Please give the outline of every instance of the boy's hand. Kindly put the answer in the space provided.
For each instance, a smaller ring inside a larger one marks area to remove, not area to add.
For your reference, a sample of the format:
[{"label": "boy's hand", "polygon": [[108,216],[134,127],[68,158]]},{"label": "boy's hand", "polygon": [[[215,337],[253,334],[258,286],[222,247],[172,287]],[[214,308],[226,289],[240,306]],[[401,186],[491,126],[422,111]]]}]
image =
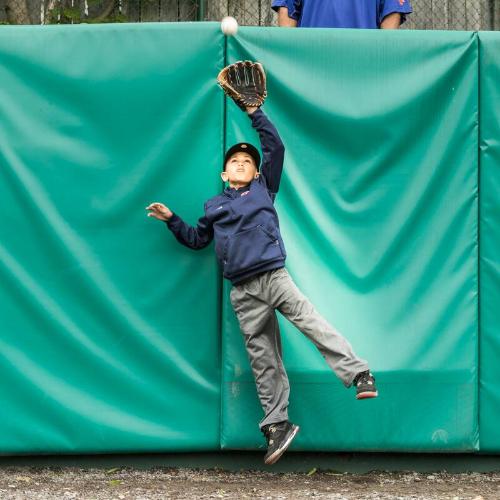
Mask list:
[{"label": "boy's hand", "polygon": [[247,114],[251,115],[252,114],[258,109],[258,107],[246,106],[246,110]]},{"label": "boy's hand", "polygon": [[168,221],[173,215],[172,211],[167,207],[161,203],[155,202],[149,205],[146,209],[152,211],[147,214],[148,217],[153,217],[164,221]]}]

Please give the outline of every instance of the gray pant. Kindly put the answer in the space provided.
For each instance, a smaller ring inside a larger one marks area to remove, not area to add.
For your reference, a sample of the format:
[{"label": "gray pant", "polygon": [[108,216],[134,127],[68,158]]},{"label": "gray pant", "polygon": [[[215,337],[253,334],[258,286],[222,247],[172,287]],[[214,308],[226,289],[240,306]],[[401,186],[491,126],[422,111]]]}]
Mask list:
[{"label": "gray pant", "polygon": [[242,284],[233,286],[230,295],[231,303],[239,321],[256,384],[259,398],[265,414],[260,423],[260,428],[266,425],[283,421],[288,419],[289,381],[282,360],[282,351],[280,334],[276,310],[282,314],[315,344],[329,365],[346,387],[350,387],[356,374],[369,369],[367,362],[357,357],[354,353],[350,344],[318,313],[310,302],[298,289],[285,268],[281,268],[261,274]]}]

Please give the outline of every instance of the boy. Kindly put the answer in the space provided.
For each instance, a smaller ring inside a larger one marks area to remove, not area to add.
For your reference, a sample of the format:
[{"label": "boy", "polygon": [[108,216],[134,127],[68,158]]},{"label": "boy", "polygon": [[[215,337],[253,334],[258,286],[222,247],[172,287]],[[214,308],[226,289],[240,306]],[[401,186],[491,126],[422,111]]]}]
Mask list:
[{"label": "boy", "polygon": [[264,460],[266,464],[275,463],[289,446],[300,428],[288,421],[289,385],[281,354],[281,343],[276,310],[278,310],[312,341],[346,387],[356,385],[358,399],[376,397],[378,393],[366,362],[356,357],[350,345],[314,308],[305,296],[301,294],[284,267],[286,255],[274,202],[279,186],[283,167],[284,147],[277,131],[262,110],[256,107],[246,106],[246,111],[260,137],[263,161],[259,172],[260,154],[255,147],[247,143],[237,143],[226,151],[221,179],[229,184],[221,194],[209,199],[204,206],[205,215],[199,219],[197,227],[190,226],[163,204],[154,202],[147,207],[148,215],[164,221],[179,242],[193,249],[202,249],[215,239],[215,250],[224,275],[233,285],[230,295],[232,305],[238,318],[255,379],[259,398],[265,414],[259,425],[267,441],[268,449]]}]

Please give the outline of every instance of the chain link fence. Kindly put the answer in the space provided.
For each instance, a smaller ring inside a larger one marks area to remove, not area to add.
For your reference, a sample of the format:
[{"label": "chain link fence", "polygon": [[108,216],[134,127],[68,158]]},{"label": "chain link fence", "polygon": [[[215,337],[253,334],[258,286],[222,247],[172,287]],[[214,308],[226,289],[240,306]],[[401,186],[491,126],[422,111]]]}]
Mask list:
[{"label": "chain link fence", "polygon": [[[271,0],[0,0],[0,24],[58,24],[120,22],[201,21],[207,20],[218,21],[227,14],[235,17],[241,25],[273,26],[277,24],[277,16],[270,8]],[[411,0],[414,11],[402,27],[406,29],[489,30],[500,29],[500,0]]]}]

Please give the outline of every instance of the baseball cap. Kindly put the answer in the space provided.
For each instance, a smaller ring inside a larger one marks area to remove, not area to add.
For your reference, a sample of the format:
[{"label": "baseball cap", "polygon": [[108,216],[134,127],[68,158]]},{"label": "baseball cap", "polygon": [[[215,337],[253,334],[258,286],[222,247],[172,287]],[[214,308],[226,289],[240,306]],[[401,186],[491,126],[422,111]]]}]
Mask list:
[{"label": "baseball cap", "polygon": [[227,151],[224,158],[223,168],[225,169],[225,166],[229,158],[234,154],[238,152],[244,152],[250,155],[254,159],[257,169],[259,169],[260,163],[260,154],[258,150],[254,146],[250,144],[245,142],[241,142],[234,145],[230,148]]}]

